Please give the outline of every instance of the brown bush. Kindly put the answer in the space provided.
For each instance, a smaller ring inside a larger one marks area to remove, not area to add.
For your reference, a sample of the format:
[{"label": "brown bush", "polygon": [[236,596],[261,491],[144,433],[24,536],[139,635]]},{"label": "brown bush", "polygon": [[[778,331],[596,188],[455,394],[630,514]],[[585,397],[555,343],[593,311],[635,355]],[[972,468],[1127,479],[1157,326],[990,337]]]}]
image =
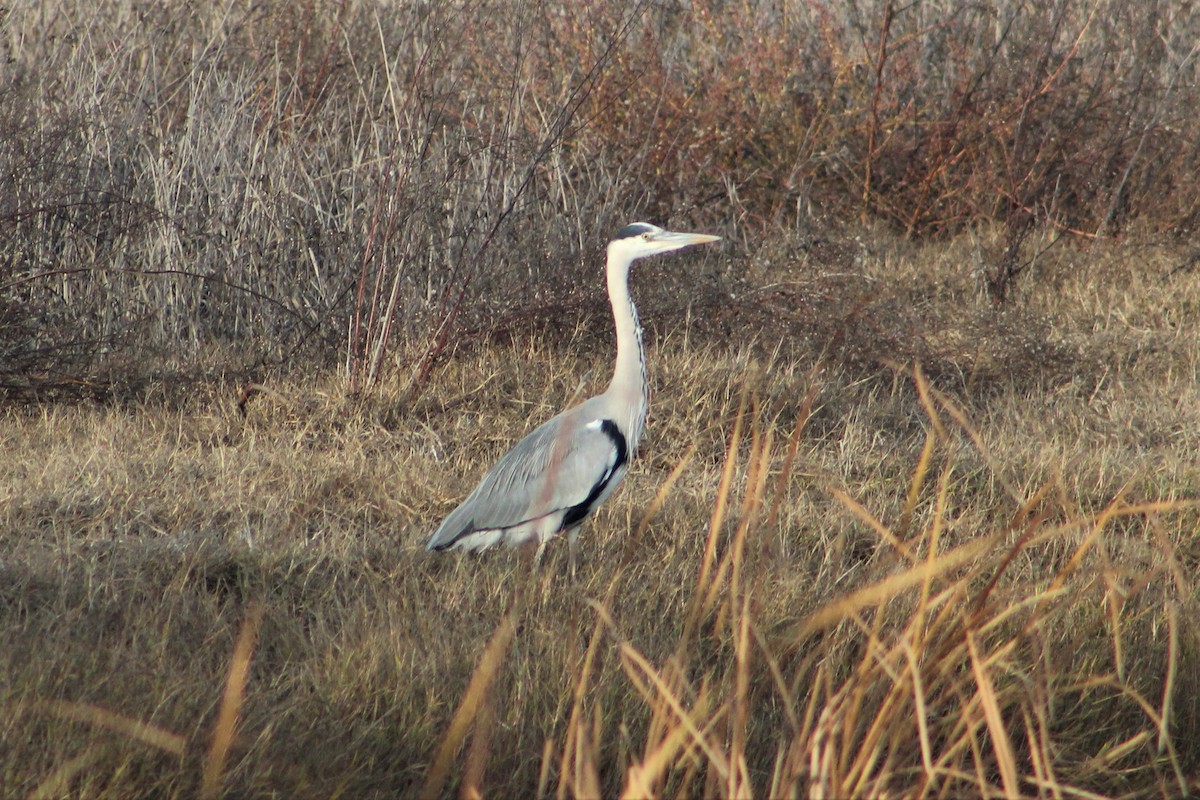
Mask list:
[{"label": "brown bush", "polygon": [[426,355],[406,368],[418,385],[455,332],[500,311],[521,311],[531,287],[595,281],[582,267],[612,230],[634,217],[679,221],[731,234],[752,252],[762,238],[812,227],[814,218],[881,220],[909,238],[942,235],[997,221],[1009,232],[1007,252],[990,267],[989,292],[1004,302],[1032,257],[1023,247],[1030,229],[1054,228],[1071,238],[1098,239],[1139,227],[1185,235],[1196,224],[1197,152],[1189,116],[1195,104],[1195,19],[1180,6],[1161,2],[1136,13],[1121,3],[991,4],[794,4],[774,9],[743,3],[696,9],[668,4],[409,4],[387,10],[336,1],[215,8],[170,2],[136,10],[56,0],[39,13],[24,5],[9,14],[0,165],[0,297],[7,306],[0,383],[211,367],[221,345],[236,343],[240,357],[222,367],[244,369],[294,358],[344,358],[352,375],[376,381],[394,337],[425,339]]}]

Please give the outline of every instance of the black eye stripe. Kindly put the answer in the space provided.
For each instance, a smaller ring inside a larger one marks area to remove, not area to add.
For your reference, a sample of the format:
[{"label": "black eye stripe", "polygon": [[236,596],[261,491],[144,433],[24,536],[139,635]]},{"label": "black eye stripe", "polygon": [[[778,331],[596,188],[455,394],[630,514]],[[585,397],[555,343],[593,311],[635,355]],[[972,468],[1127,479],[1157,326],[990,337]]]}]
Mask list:
[{"label": "black eye stripe", "polygon": [[614,240],[643,236],[654,233],[654,229],[650,226],[644,223],[633,223],[624,227],[614,236]]}]

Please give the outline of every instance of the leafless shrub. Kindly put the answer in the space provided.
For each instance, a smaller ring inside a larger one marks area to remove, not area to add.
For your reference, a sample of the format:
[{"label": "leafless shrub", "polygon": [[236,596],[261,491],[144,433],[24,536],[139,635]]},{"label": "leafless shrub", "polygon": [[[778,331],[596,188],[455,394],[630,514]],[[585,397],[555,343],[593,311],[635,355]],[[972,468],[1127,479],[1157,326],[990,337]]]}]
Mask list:
[{"label": "leafless shrub", "polygon": [[[353,390],[399,369],[417,391],[446,347],[494,313],[527,310],[530,287],[573,285],[607,233],[631,218],[682,219],[750,240],[807,227],[813,210],[890,226],[907,237],[947,236],[981,224],[1003,224],[1011,244],[988,279],[994,301],[1007,303],[1029,257],[1020,245],[1031,229],[1054,229],[1071,239],[1103,241],[1132,228],[1184,234],[1195,226],[1198,164],[1190,116],[1196,101],[1195,19],[1166,0],[1134,13],[1121,3],[975,4],[857,2],[834,9],[826,5],[546,4],[523,0],[381,6],[321,0],[212,7],[170,2],[139,10],[56,1],[18,4],[6,17],[2,165],[0,288],[7,309],[1,371],[5,385],[37,383],[52,375],[102,383],[107,373],[212,367],[252,371],[303,355],[326,363],[341,354]],[[416,363],[399,364],[388,355],[398,338],[423,342]]]}]

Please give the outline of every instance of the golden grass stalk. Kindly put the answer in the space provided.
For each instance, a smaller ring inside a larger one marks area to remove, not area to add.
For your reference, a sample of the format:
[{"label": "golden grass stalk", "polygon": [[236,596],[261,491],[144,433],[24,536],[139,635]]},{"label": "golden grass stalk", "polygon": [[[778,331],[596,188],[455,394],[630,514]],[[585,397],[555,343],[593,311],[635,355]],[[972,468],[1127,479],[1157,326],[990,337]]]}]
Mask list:
[{"label": "golden grass stalk", "polygon": [[932,749],[929,732],[929,715],[918,657],[910,641],[906,638],[902,638],[900,645],[908,666],[908,675],[911,681],[922,763],[928,782],[934,780],[934,769],[932,759]]},{"label": "golden grass stalk", "polygon": [[[966,633],[966,642],[979,699],[981,704],[1004,788],[1005,798],[1018,798],[1019,790],[1016,765],[1009,736],[1002,717],[994,686],[979,656],[974,633],[968,629]],[[986,788],[981,786],[981,791]]]},{"label": "golden grass stalk", "polygon": [[243,702],[251,662],[265,608],[260,603],[251,603],[238,635],[231,658],[210,746],[203,767],[201,789],[201,798],[215,798],[219,796],[229,753],[236,735],[237,722]]},{"label": "golden grass stalk", "polygon": [[1174,751],[1169,730],[1177,670],[1179,647],[1179,631],[1177,606],[1173,601],[1166,605],[1168,629],[1168,644],[1166,672],[1162,694],[1161,709],[1158,729],[1157,748],[1159,753],[1167,752],[1179,787],[1182,794],[1187,794],[1187,781]]},{"label": "golden grass stalk", "polygon": [[811,418],[818,391],[819,383],[815,380],[818,366],[814,366],[808,377],[809,387],[798,411],[795,423],[788,439],[788,446],[782,463],[777,474],[774,489],[771,510],[762,527],[763,531],[772,531],[777,529],[779,516],[788,495],[788,487],[794,471],[795,463],[806,426]]},{"label": "golden grass stalk", "polygon": [[[649,703],[659,699],[665,702],[679,724],[685,728],[692,743],[702,751],[722,782],[728,781],[731,767],[729,759],[716,745],[704,731],[705,725],[701,725],[685,707],[682,700],[661,675],[643,655],[627,643],[621,643],[619,650],[623,668],[637,690]],[[722,706],[719,714],[723,716],[727,709]]]},{"label": "golden grass stalk", "polygon": [[659,796],[660,787],[659,782],[664,773],[670,768],[674,766],[677,755],[690,736],[689,731],[682,725],[676,725],[667,734],[641,761],[632,765],[627,773],[625,786],[621,794],[622,800],[637,800]]},{"label": "golden grass stalk", "polygon": [[572,755],[573,766],[570,784],[574,797],[601,797],[600,778],[596,756],[601,738],[601,720],[599,716],[594,716],[591,729],[585,724],[579,724],[573,740],[575,749]]},{"label": "golden grass stalk", "polygon": [[28,800],[53,800],[70,795],[71,782],[78,776],[97,765],[104,756],[104,749],[97,747],[85,751],[61,764],[34,789],[28,796]]},{"label": "golden grass stalk", "polygon": [[910,588],[922,584],[926,581],[973,562],[976,558],[995,544],[998,534],[991,534],[971,541],[929,561],[922,562],[899,573],[855,591],[818,609],[792,628],[788,637],[796,641],[803,640],[816,631],[852,616],[864,608],[881,604]]},{"label": "golden grass stalk", "polygon": [[183,756],[186,744],[185,737],[162,728],[117,713],[95,705],[68,701],[52,701],[40,705],[49,715],[107,729],[133,740],[177,756]]},{"label": "golden grass stalk", "polygon": [[500,622],[487,645],[473,673],[467,689],[435,754],[427,771],[420,796],[424,800],[431,800],[441,795],[454,758],[475,718],[500,668],[509,645],[516,631],[517,602]]},{"label": "golden grass stalk", "polygon": [[693,443],[685,452],[664,480],[656,493],[654,498],[643,514],[633,534],[628,540],[625,547],[625,560],[631,557],[633,552],[637,547],[650,523],[661,510],[666,503],[676,483],[696,453],[696,447]]},{"label": "golden grass stalk", "polygon": [[843,491],[835,487],[830,487],[827,491],[836,499],[845,506],[859,519],[867,525],[882,539],[886,542],[899,554],[910,562],[915,560],[914,555],[904,542],[879,520],[860,504]]},{"label": "golden grass stalk", "polygon": [[772,438],[769,432],[765,435],[759,435],[756,425],[752,430],[752,439],[748,456],[749,472],[739,514],[739,520],[729,546],[722,557],[704,595],[700,608],[700,616],[707,615],[715,607],[725,585],[726,577],[730,577],[726,595],[727,603],[722,606],[713,627],[720,628],[723,624],[723,615],[733,616],[734,610],[728,605],[742,594],[741,577],[745,550],[748,536],[762,505],[771,453]]},{"label": "golden grass stalk", "polygon": [[680,646],[686,646],[690,634],[703,612],[703,606],[709,592],[709,574],[715,559],[721,530],[724,524],[738,459],[738,451],[742,437],[749,394],[743,390],[727,449],[725,461],[710,522],[705,548],[696,582],[696,588],[685,626],[685,636],[681,639]]},{"label": "golden grass stalk", "polygon": [[912,475],[898,525],[898,538],[903,540],[907,535],[911,525],[913,514],[917,506],[926,477],[930,469],[937,440],[934,429],[926,432],[926,440]]},{"label": "golden grass stalk", "polygon": [[474,719],[474,728],[467,755],[459,796],[465,800],[483,797],[482,787],[484,775],[490,753],[490,747],[495,721],[495,711],[491,695],[485,692]]},{"label": "golden grass stalk", "polygon": [[732,766],[726,789],[726,796],[732,798],[749,798],[752,792],[746,757],[746,751],[749,735],[748,731],[751,712],[749,693],[750,685],[751,650],[750,645],[751,613],[750,594],[743,596],[740,612],[736,616],[737,629],[735,633],[734,676],[732,697],[733,707],[730,716],[730,729],[729,744]]},{"label": "golden grass stalk", "polygon": [[[596,665],[604,622],[603,616],[598,614],[575,682],[571,713],[568,720],[565,737],[559,761],[561,766],[557,797],[561,800],[567,796],[568,787],[573,780],[574,755],[579,749],[575,738],[581,734],[582,721],[584,713],[584,698],[591,681],[593,671]],[[609,600],[615,590],[615,578],[609,589]]]}]

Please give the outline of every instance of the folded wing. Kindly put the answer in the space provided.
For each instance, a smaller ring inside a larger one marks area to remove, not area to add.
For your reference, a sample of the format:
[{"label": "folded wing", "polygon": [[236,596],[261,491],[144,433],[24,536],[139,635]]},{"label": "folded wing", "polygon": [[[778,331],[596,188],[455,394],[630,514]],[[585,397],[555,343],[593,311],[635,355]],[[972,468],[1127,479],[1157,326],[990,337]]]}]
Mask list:
[{"label": "folded wing", "polygon": [[[429,541],[427,550],[444,550],[458,545],[470,547],[470,537],[482,548],[504,539],[506,531],[543,519],[551,520],[555,531],[578,525],[624,476],[628,455],[625,438],[612,420],[588,419],[574,409],[552,419],[529,434],[500,459],[465,500],[440,525]],[[475,536],[484,532],[494,532],[493,536]]]}]

